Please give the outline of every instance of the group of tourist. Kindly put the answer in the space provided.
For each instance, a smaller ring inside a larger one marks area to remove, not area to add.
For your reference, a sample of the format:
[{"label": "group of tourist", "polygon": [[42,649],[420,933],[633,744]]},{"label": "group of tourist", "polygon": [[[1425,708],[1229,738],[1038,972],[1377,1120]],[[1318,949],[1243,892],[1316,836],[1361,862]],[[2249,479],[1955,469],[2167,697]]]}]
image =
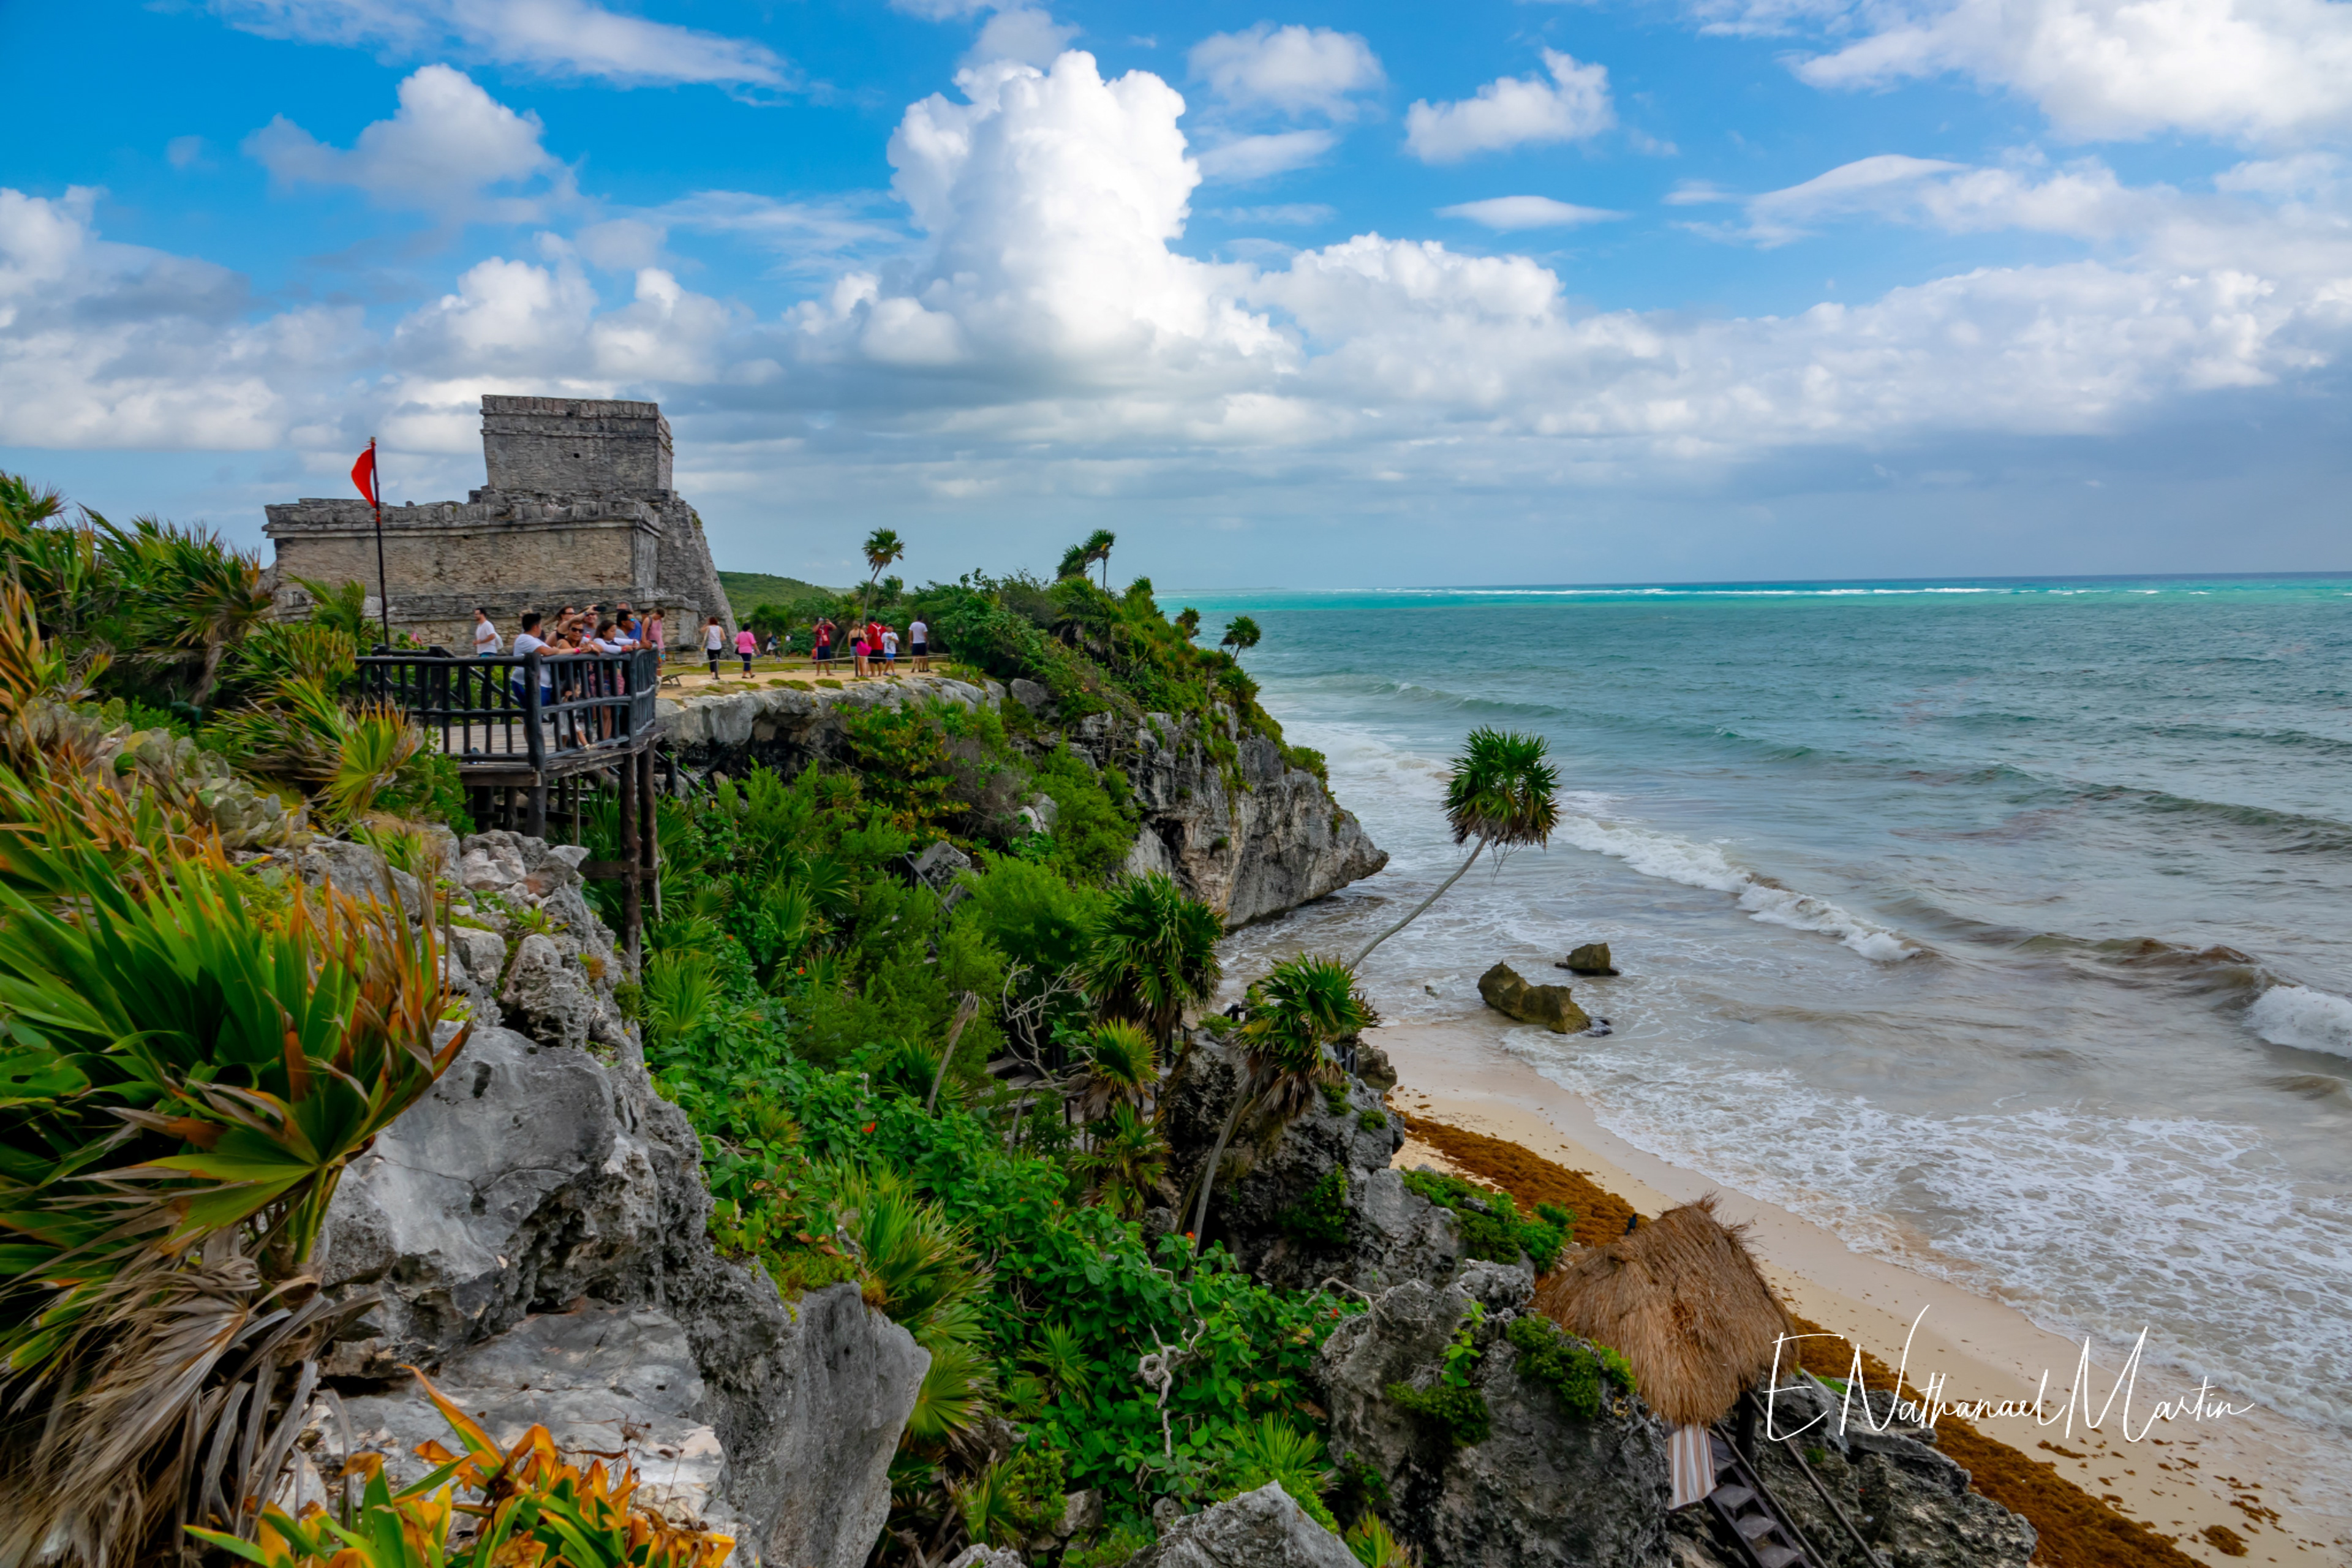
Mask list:
[{"label": "group of tourist", "polygon": [[[551,624],[540,611],[523,614],[511,647],[515,657],[536,651],[550,658],[571,655],[620,654],[646,647],[666,657],[664,615],[657,607],[640,619],[625,602],[615,605],[564,606]],[[903,646],[917,673],[929,673],[929,627],[919,617],[910,622],[903,643],[898,628],[873,619],[846,635],[830,617],[819,617],[810,629],[812,664],[821,671],[830,671],[840,649],[852,658],[856,678],[895,672]],[[714,678],[730,647],[747,678],[762,648],[759,637],[747,625],[730,638],[720,617],[713,614],[701,627],[700,649]],[[474,628],[474,655],[480,658],[502,653],[503,637],[487,607],[479,607]],[[765,652],[790,656],[793,633],[769,637]],[[542,668],[542,686],[552,689],[552,673]],[[520,673],[513,679],[520,692]]]},{"label": "group of tourist", "polygon": [[[859,678],[895,672],[902,644],[898,629],[874,619],[850,629],[846,650],[854,661],[854,673]],[[811,628],[813,665],[821,669],[830,669],[844,637],[844,630],[829,618],[821,616]],[[929,627],[918,617],[909,624],[903,646],[917,673],[929,673]]]}]

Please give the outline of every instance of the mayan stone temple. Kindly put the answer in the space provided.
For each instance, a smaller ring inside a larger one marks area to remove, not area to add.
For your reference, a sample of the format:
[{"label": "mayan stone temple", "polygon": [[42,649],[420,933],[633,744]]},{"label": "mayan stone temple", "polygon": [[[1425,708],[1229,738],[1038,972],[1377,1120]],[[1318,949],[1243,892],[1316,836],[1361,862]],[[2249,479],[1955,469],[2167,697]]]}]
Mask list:
[{"label": "mayan stone temple", "polygon": [[[697,513],[672,488],[672,437],[657,404],[648,402],[488,395],[480,403],[488,483],[467,500],[384,508],[383,534],[390,621],[422,643],[468,651],[475,607],[485,605],[508,637],[522,611],[626,602],[641,613],[657,606],[667,611],[674,647],[708,614],[735,626]],[[310,602],[299,579],[365,584],[373,599],[377,583],[376,537],[372,510],[362,499],[307,499],[267,507],[267,533],[276,545],[276,597],[280,615],[299,615]]]}]

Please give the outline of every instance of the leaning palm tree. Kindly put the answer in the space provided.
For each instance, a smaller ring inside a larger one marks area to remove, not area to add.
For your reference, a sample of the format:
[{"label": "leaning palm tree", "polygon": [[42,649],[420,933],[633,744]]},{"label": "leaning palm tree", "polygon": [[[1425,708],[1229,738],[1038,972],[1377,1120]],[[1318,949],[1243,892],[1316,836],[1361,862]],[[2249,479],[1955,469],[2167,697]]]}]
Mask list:
[{"label": "leaning palm tree", "polygon": [[1402,920],[1377,935],[1349,962],[1353,972],[1382,942],[1419,917],[1465,874],[1490,844],[1501,850],[1546,844],[1558,821],[1558,769],[1547,761],[1548,742],[1543,738],[1483,727],[1470,733],[1462,754],[1454,761],[1445,797],[1445,810],[1455,845],[1476,841],[1460,867]]},{"label": "leaning palm tree", "polygon": [[1260,630],[1252,617],[1241,616],[1231,618],[1220,644],[1221,647],[1231,648],[1236,656],[1255,647],[1261,639]]},{"label": "leaning palm tree", "polygon": [[1167,874],[1155,872],[1125,879],[1111,889],[1108,903],[1092,932],[1080,969],[1086,987],[1105,1016],[1137,1021],[1160,1047],[1168,1043],[1186,1005],[1207,1000],[1223,976],[1215,945],[1223,934],[1223,921],[1212,909],[1186,896]]},{"label": "leaning palm tree", "polygon": [[1102,563],[1102,586],[1108,590],[1108,563],[1116,541],[1115,533],[1103,528],[1093,531],[1082,545],[1087,562]]},{"label": "leaning palm tree", "polygon": [[1231,1137],[1245,1115],[1261,1109],[1286,1120],[1309,1104],[1318,1085],[1337,1080],[1341,1070],[1325,1049],[1328,1043],[1355,1036],[1379,1021],[1369,1003],[1356,988],[1351,967],[1332,960],[1302,955],[1278,963],[1265,978],[1252,986],[1244,1005],[1248,1015],[1238,1034],[1243,1053],[1241,1074],[1231,1107],[1206,1163],[1202,1168],[1192,1232],[1202,1239],[1213,1182]]},{"label": "leaning palm tree", "polygon": [[1186,640],[1190,641],[1197,637],[1202,616],[1196,607],[1185,606],[1174,619],[1174,624]]},{"label": "leaning palm tree", "polygon": [[1085,576],[1092,560],[1085,543],[1071,545],[1064,553],[1055,572],[1056,580]]},{"label": "leaning palm tree", "polygon": [[905,545],[894,530],[884,528],[874,531],[864,542],[863,553],[870,567],[869,581],[860,621],[870,619],[873,590],[883,570],[904,556]]}]

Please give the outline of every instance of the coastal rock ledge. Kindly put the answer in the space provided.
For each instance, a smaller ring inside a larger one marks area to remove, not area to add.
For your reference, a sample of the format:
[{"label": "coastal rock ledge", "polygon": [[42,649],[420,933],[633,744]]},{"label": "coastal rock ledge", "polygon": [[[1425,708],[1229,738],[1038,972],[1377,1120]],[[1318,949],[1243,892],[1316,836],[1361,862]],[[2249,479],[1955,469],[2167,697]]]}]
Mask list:
[{"label": "coastal rock ledge", "polygon": [[[1280,742],[1244,728],[1230,709],[1219,706],[1212,719],[1096,712],[1061,725],[1041,688],[1017,681],[1014,698],[995,680],[976,684],[935,674],[828,687],[785,686],[661,700],[656,704],[667,736],[689,770],[738,776],[752,766],[768,766],[789,777],[814,762],[840,762],[849,752],[843,719],[872,709],[937,700],[972,710],[1017,700],[1039,723],[1016,743],[1038,752],[1062,742],[1097,771],[1116,766],[1125,774],[1143,816],[1127,871],[1165,871],[1235,929],[1325,897],[1386,867],[1388,858],[1316,773],[1292,763]],[[1013,818],[1024,802],[990,800],[982,788],[969,804],[982,816]]]}]

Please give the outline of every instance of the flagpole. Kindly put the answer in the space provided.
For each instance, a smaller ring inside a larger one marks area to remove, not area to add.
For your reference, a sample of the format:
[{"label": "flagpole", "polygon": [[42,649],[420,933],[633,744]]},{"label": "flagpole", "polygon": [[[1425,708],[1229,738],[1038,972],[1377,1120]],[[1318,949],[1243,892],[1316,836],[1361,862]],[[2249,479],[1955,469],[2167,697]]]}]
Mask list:
[{"label": "flagpole", "polygon": [[390,650],[388,578],[386,574],[382,514],[382,477],[377,457],[377,441],[372,437],[369,449],[376,550],[378,555],[380,615],[383,632],[383,647]]}]

